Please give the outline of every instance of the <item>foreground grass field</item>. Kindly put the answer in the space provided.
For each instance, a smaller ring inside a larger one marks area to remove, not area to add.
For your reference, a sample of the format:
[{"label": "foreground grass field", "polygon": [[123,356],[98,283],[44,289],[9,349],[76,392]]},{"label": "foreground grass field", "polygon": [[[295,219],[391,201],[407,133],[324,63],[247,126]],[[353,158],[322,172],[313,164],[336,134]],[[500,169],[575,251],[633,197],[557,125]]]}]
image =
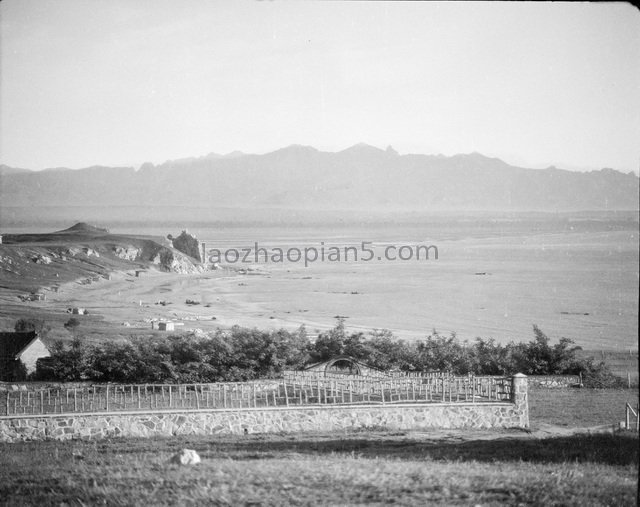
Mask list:
[{"label": "foreground grass field", "polygon": [[[551,436],[537,429],[542,426],[587,427],[619,420],[626,400],[638,399],[638,390],[598,391],[584,389],[530,390],[532,432],[520,430],[436,430],[425,432],[360,431],[324,434],[179,437],[168,439],[144,439],[0,444],[0,505],[9,505],[269,505],[511,505],[608,505],[615,506],[636,505],[638,462],[638,434],[632,433]],[[181,466],[167,463],[170,457],[182,448],[196,449],[203,461],[196,466]]]},{"label": "foreground grass field", "polygon": [[[483,436],[451,431],[446,433],[382,432],[330,435],[264,436],[118,440],[68,443],[38,442],[4,445],[0,465],[0,495],[3,505],[376,505],[564,505],[635,505],[637,484],[638,440],[634,434],[602,435],[582,435],[541,440],[517,431],[483,432]],[[167,463],[173,453],[185,447],[196,449],[203,462],[193,466],[180,466]]]},{"label": "foreground grass field", "polygon": [[578,389],[574,388],[558,389],[530,388],[529,393],[530,422],[533,428],[542,423],[568,427],[578,427],[582,428],[617,423],[625,419],[625,403],[629,403],[635,410],[639,400],[639,389]]}]

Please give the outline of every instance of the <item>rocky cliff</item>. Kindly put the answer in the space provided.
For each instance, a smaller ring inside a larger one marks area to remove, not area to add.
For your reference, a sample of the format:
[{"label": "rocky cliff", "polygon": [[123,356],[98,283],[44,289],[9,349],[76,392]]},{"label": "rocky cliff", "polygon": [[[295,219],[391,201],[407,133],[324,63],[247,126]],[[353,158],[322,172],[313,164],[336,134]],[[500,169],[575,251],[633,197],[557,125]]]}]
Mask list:
[{"label": "rocky cliff", "polygon": [[74,280],[88,283],[105,278],[110,272],[144,268],[153,266],[162,271],[184,274],[202,272],[205,268],[200,262],[199,244],[196,238],[185,232],[179,237],[177,243],[186,253],[165,244],[165,240],[139,236],[110,234],[102,230],[97,231],[76,228],[63,231],[41,234],[11,234],[3,236],[3,242],[0,246],[0,286],[7,288],[32,291],[44,287],[50,287]]},{"label": "rocky cliff", "polygon": [[200,244],[195,235],[189,234],[187,230],[183,230],[179,236],[172,239],[173,248],[195,259],[199,262],[202,262],[202,259],[200,249]]}]

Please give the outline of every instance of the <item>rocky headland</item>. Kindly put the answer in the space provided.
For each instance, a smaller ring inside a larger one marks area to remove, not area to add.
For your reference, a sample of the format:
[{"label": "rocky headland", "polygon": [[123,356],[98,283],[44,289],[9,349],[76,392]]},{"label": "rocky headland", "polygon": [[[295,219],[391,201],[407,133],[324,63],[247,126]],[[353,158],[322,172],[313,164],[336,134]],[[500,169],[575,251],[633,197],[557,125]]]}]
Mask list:
[{"label": "rocky headland", "polygon": [[3,288],[35,291],[43,287],[60,285],[66,282],[86,280],[88,284],[97,277],[108,277],[113,271],[155,269],[159,271],[183,274],[199,273],[205,269],[201,262],[198,240],[185,231],[172,242],[160,237],[111,234],[108,230],[80,222],[65,230],[40,234],[5,234],[0,249],[0,284]]}]

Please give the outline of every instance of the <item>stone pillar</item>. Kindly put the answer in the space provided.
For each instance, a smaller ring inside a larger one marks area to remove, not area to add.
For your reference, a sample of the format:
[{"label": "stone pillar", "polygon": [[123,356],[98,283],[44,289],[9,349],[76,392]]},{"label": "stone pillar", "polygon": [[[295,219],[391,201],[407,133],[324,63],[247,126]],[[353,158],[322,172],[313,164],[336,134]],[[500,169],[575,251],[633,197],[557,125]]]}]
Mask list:
[{"label": "stone pillar", "polygon": [[528,387],[528,380],[527,376],[521,373],[517,373],[512,378],[512,384],[511,401],[515,404],[516,409],[520,416],[520,426],[525,428],[529,428]]}]

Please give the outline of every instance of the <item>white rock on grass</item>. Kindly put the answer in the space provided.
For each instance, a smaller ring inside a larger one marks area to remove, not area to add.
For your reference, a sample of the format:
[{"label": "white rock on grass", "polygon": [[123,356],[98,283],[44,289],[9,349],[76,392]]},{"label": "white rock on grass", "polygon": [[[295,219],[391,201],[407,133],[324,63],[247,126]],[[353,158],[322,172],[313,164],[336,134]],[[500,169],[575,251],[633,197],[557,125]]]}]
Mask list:
[{"label": "white rock on grass", "polygon": [[183,449],[182,451],[176,454],[170,458],[169,462],[172,463],[184,465],[194,465],[200,463],[201,459],[195,450],[189,449]]}]

